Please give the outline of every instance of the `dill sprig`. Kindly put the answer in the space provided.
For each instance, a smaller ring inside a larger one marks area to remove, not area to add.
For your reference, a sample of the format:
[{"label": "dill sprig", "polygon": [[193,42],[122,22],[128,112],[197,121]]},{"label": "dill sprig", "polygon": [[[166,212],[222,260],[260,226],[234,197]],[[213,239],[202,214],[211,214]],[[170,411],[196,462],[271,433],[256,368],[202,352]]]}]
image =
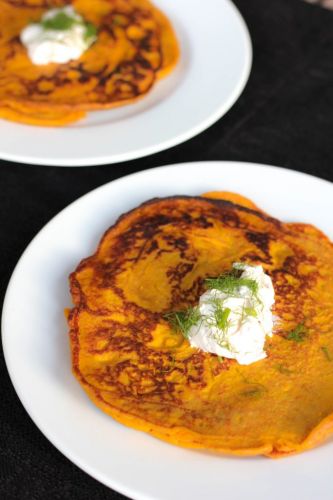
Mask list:
[{"label": "dill sprig", "polygon": [[261,384],[259,384],[255,383],[243,391],[241,393],[242,396],[256,399],[261,397],[262,396],[266,393],[267,393],[267,388]]},{"label": "dill sprig", "polygon": [[214,314],[217,328],[218,328],[223,331],[225,331],[228,327],[229,323],[228,319],[231,312],[231,308],[227,308],[223,309],[221,305],[219,307],[215,309]]},{"label": "dill sprig", "polygon": [[40,23],[44,30],[63,31],[70,30],[73,26],[78,25],[82,25],[85,29],[84,38],[86,42],[91,42],[95,41],[97,34],[97,28],[90,22],[81,21],[74,17],[68,14],[64,11],[59,11],[55,16],[42,20]]},{"label": "dill sprig", "polygon": [[276,370],[278,370],[281,374],[288,375],[292,374],[292,372],[286,365],[280,364],[276,364],[278,365],[275,365]]},{"label": "dill sprig", "polygon": [[212,299],[206,302],[212,306],[212,311],[210,315],[202,315],[201,320],[208,326],[212,328],[216,328],[218,331],[211,331],[210,335],[216,342],[220,347],[229,349],[230,345],[226,338],[227,329],[230,325],[229,317],[231,313],[231,309],[223,306],[223,301],[216,299]]},{"label": "dill sprig", "polygon": [[63,11],[59,11],[55,16],[45,19],[41,22],[43,28],[46,29],[58,31],[62,31],[70,29],[73,25],[77,24],[77,20],[73,17],[69,15],[65,12]]},{"label": "dill sprig", "polygon": [[231,308],[224,308],[222,303],[219,301],[215,301],[211,304],[214,306],[214,319],[215,325],[216,327],[224,332],[226,331],[229,325],[229,317],[231,312]]},{"label": "dill sprig", "polygon": [[304,341],[308,333],[304,323],[299,323],[294,329],[289,332],[288,333],[285,338],[290,341],[293,341],[297,343],[300,343]]},{"label": "dill sprig", "polygon": [[244,314],[248,316],[257,317],[258,314],[257,313],[256,309],[253,307],[244,307]]},{"label": "dill sprig", "polygon": [[208,289],[215,289],[225,293],[226,295],[234,296],[238,293],[240,288],[244,286],[248,288],[254,296],[258,299],[258,294],[259,286],[256,280],[248,278],[242,278],[238,269],[233,269],[231,272],[223,274],[215,278],[205,278],[205,284]]},{"label": "dill sprig", "polygon": [[94,40],[96,39],[97,35],[97,29],[92,23],[88,22],[86,22],[85,25],[85,32],[84,37],[85,41]]},{"label": "dill sprig", "polygon": [[[170,324],[173,330],[182,334],[185,338],[189,339],[189,333],[192,327],[197,325],[201,322],[205,322],[206,325],[217,328],[217,332],[211,334],[220,347],[230,349],[230,344],[226,337],[227,330],[230,325],[230,316],[232,312],[230,308],[224,306],[224,301],[216,297],[210,299],[208,303],[212,306],[212,314],[206,316],[201,314],[199,307],[192,307],[184,311],[179,311],[168,313],[164,317]],[[237,297],[241,287],[247,287],[259,305],[261,301],[258,296],[259,286],[258,282],[254,279],[246,278],[242,277],[243,268],[234,267],[230,272],[221,275],[215,278],[209,278],[205,279],[205,285],[208,290],[217,290],[223,292],[230,297]],[[242,312],[241,316],[248,316],[257,317],[257,311],[255,307],[245,307]]]},{"label": "dill sprig", "polygon": [[199,323],[201,319],[200,311],[198,307],[191,307],[184,311],[178,311],[167,313],[164,317],[170,324],[172,328],[175,332],[180,333],[186,338],[188,338],[189,332],[191,328]]},{"label": "dill sprig", "polygon": [[332,362],[333,360],[333,359],[332,355],[327,346],[321,346],[321,349],[325,356],[327,360],[327,361]]}]

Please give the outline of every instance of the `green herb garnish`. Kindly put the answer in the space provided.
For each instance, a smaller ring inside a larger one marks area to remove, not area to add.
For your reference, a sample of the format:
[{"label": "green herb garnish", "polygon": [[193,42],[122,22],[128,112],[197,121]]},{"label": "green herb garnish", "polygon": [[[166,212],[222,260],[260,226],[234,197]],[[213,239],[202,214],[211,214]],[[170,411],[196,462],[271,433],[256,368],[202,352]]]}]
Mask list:
[{"label": "green herb garnish", "polygon": [[214,312],[214,316],[216,327],[223,331],[224,331],[228,328],[229,324],[228,318],[229,318],[231,312],[231,308],[223,308],[223,305],[219,302],[217,302],[215,306]]},{"label": "green herb garnish", "polygon": [[332,354],[330,352],[327,346],[322,346],[321,349],[325,356],[327,360],[327,361],[332,362],[333,360]]},{"label": "green herb garnish", "polygon": [[74,17],[70,15],[63,11],[60,11],[52,17],[45,19],[40,22],[41,26],[46,30],[63,31],[69,30],[75,25],[79,26],[83,26],[85,30],[84,36],[84,40],[91,43],[96,39],[97,33],[97,29],[92,23],[83,21],[79,18]]},{"label": "green herb garnish", "polygon": [[282,364],[279,364],[274,367],[282,374],[287,375],[288,375],[292,374],[292,372],[289,368]]},{"label": "green herb garnish", "polygon": [[86,30],[85,31],[84,37],[85,41],[89,41],[91,39],[95,39],[97,35],[97,29],[92,23],[88,22],[89,23],[85,23]]},{"label": "green herb garnish", "polygon": [[249,389],[244,390],[241,394],[243,396],[252,398],[256,398],[256,399],[262,396],[267,391],[266,387],[260,384],[247,388]]},{"label": "green herb garnish", "polygon": [[223,274],[215,278],[208,278],[205,280],[205,284],[208,289],[215,289],[223,292],[231,296],[235,296],[241,287],[244,286],[248,288],[252,293],[253,295],[257,296],[259,288],[257,281],[252,279],[246,278],[242,278],[239,274],[239,269],[234,269],[229,273]]},{"label": "green herb garnish", "polygon": [[58,31],[69,30],[73,25],[79,23],[76,19],[62,11],[59,11],[55,16],[41,21],[41,24],[44,29],[46,29]]},{"label": "green herb garnish", "polygon": [[[230,349],[230,345],[226,339],[226,331],[230,324],[230,319],[231,309],[223,306],[223,300],[213,298],[208,303],[213,306],[212,315],[201,315],[199,307],[189,308],[188,310],[169,313],[165,317],[169,322],[174,330],[183,334],[184,338],[188,338],[190,329],[201,321],[205,322],[208,326],[216,327],[219,331],[212,334],[214,339],[220,347]],[[259,285],[256,280],[242,277],[243,270],[239,264],[239,267],[235,267],[228,273],[223,274],[215,278],[209,278],[205,279],[205,285],[208,290],[217,290],[222,292],[231,297],[237,297],[241,287],[247,287],[258,302],[261,303],[258,295]],[[244,307],[242,315],[257,317],[257,311],[255,307]]]},{"label": "green herb garnish", "polygon": [[201,319],[201,315],[199,309],[196,307],[193,308],[190,308],[185,311],[181,311],[173,312],[169,313],[164,316],[166,320],[170,323],[171,326],[174,331],[182,334],[187,339],[189,334],[190,329],[198,323]]},{"label": "green herb garnish", "polygon": [[293,330],[289,332],[288,333],[285,338],[288,340],[293,341],[297,343],[300,343],[304,341],[307,335],[307,330],[304,324],[305,323],[299,323]]},{"label": "green herb garnish", "polygon": [[257,317],[257,312],[255,308],[253,308],[245,307],[244,310],[245,315],[251,316],[253,317]]}]

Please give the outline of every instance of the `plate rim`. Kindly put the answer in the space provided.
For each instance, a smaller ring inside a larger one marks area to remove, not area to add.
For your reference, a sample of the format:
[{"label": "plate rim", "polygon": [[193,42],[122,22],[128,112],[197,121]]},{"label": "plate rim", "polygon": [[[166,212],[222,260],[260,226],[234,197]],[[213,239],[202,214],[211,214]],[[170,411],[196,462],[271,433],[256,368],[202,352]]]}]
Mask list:
[{"label": "plate rim", "polygon": [[[127,152],[95,157],[91,159],[87,159],[78,155],[75,159],[67,158],[56,159],[35,157],[31,155],[26,156],[15,152],[11,153],[0,151],[0,160],[18,163],[22,163],[28,166],[48,166],[64,168],[73,167],[89,167],[105,165],[111,165],[146,157],[172,148],[185,142],[195,137],[203,132],[213,125],[227,113],[239,99],[247,84],[251,73],[253,60],[253,47],[250,32],[245,20],[238,7],[234,4],[233,0],[223,0],[227,6],[233,13],[239,24],[245,40],[244,53],[245,62],[242,69],[242,73],[237,83],[228,97],[219,107],[204,120],[183,133],[150,146],[140,147],[129,153]],[[44,130],[44,127],[35,127],[36,129],[41,128]],[[15,125],[15,121],[10,123]]]},{"label": "plate rim", "polygon": [[[75,205],[79,205],[83,199],[96,196],[98,192],[108,188],[119,183],[125,183],[139,176],[145,176],[149,172],[159,172],[163,170],[186,168],[193,166],[218,165],[226,168],[230,168],[234,165],[240,166],[245,169],[248,166],[267,169],[293,176],[305,178],[305,179],[318,181],[324,185],[333,188],[333,182],[307,173],[282,167],[254,162],[213,160],[209,161],[185,162],[166,165],[159,167],[150,168],[129,174],[103,184],[89,191],[72,202],[65,207],[49,220],[35,235],[25,248],[18,260],[9,280],[6,290],[3,303],[1,319],[1,337],[6,367],[15,392],[27,414],[39,430],[54,447],[75,465],[87,474],[107,487],[112,489],[130,498],[141,500],[157,500],[153,496],[140,492],[134,491],[130,488],[114,479],[107,476],[96,468],[86,464],[85,460],[72,453],[70,449],[64,444],[58,442],[56,436],[44,426],[43,422],[35,411],[29,407],[28,400],[28,396],[23,395],[16,378],[15,371],[12,364],[9,360],[11,355],[8,349],[6,340],[10,334],[6,325],[6,319],[10,298],[17,274],[20,272],[20,267],[24,261],[25,255],[29,253],[30,249],[42,233],[47,231],[56,219],[60,218]],[[117,217],[121,215],[120,212]]]}]

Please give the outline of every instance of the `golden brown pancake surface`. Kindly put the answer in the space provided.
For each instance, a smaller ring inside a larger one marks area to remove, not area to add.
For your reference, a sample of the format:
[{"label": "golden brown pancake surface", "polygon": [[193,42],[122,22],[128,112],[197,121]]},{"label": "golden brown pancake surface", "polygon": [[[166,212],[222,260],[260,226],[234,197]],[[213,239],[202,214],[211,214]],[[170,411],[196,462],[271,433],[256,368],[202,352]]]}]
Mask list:
[{"label": "golden brown pancake surface", "polygon": [[[333,245],[324,234],[311,225],[283,223],[261,211],[249,201],[237,195],[211,193],[211,198],[178,196],[171,198],[152,200],[123,216],[105,234],[95,254],[82,261],[70,278],[71,291],[75,306],[69,316],[73,369],[75,375],[93,401],[104,411],[123,423],[177,445],[241,455],[265,454],[271,456],[281,456],[311,448],[333,433]],[[205,289],[204,280],[230,270],[233,263],[241,261],[250,264],[261,264],[273,280],[276,303],[274,307],[275,323],[272,339],[266,341],[267,358],[247,366],[194,349],[182,335],[174,332],[165,317],[166,313],[195,305]],[[292,334],[302,324],[301,335]]]},{"label": "golden brown pancake surface", "polygon": [[[170,72],[176,63],[179,55],[178,44],[170,22],[149,0],[77,0],[71,2],[38,0],[0,0],[0,117],[25,123],[47,125],[62,125],[80,119],[90,110],[106,109],[133,102],[147,94],[157,80]],[[78,59],[65,64],[34,65],[29,58],[26,49],[22,44],[19,37],[21,30],[31,22],[38,22],[44,12],[50,8],[62,6],[70,3],[85,20],[94,24],[98,30],[98,40]]]}]

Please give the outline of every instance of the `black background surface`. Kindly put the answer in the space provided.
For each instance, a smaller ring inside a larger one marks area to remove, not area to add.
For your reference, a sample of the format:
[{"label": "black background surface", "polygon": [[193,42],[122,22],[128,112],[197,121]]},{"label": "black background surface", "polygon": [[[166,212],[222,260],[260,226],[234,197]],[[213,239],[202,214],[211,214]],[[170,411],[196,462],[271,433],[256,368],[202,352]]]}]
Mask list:
[{"label": "black background surface", "polygon": [[[29,242],[50,218],[72,201],[94,188],[119,177],[144,169],[177,162],[205,160],[237,160],[267,163],[305,172],[333,181],[332,163],[333,159],[332,127],[333,109],[333,13],[297,0],[235,0],[250,29],[254,51],[254,62],[250,80],[243,95],[229,113],[207,131],[182,145],[150,157],[117,165],[79,168],[61,168],[23,165],[0,161],[0,187],[1,199],[0,222],[1,237],[0,254],[0,299],[2,303],[8,281],[18,259]],[[9,379],[1,352],[0,362],[1,417],[0,422],[0,497],[4,500],[74,499],[85,500],[119,499],[123,497],[100,484],[73,465],[54,448],[34,425],[19,402]],[[205,23],[209,24],[207,11]],[[136,464],[130,464],[129,471]]]}]

